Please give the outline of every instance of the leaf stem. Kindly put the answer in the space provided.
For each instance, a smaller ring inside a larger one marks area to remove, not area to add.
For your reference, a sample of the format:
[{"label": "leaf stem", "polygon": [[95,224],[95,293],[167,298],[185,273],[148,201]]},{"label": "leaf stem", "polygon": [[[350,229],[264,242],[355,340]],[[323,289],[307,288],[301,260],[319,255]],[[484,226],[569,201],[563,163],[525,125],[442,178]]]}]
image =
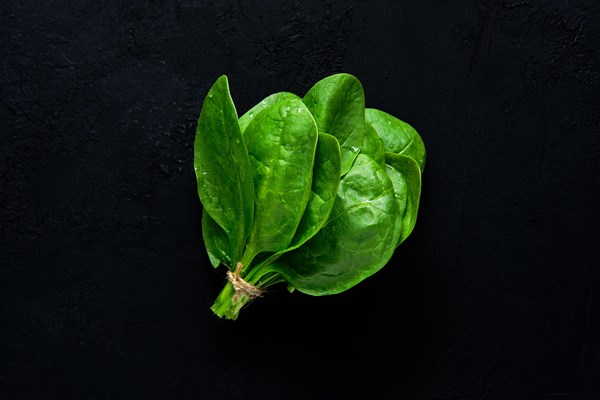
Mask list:
[{"label": "leaf stem", "polygon": [[215,314],[221,318],[236,320],[241,309],[252,300],[246,296],[237,294],[231,282],[227,281],[226,285],[221,291],[211,309]]},{"label": "leaf stem", "polygon": [[[239,315],[240,310],[254,299],[249,297],[243,293],[236,290],[232,282],[228,280],[225,286],[221,291],[211,309],[218,317],[234,320],[236,320]],[[270,265],[264,263],[246,270],[246,275],[245,282],[258,288],[263,289],[276,283],[283,282],[283,277],[276,271],[270,268]]]}]

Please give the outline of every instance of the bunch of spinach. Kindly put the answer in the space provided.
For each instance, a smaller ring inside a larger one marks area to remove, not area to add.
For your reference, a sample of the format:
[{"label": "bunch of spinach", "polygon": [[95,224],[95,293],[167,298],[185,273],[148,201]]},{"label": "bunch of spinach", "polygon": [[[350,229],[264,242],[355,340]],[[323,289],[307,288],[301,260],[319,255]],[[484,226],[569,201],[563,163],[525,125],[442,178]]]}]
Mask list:
[{"label": "bunch of spinach", "polygon": [[408,237],[415,225],[421,188],[421,177],[425,161],[425,147],[418,133],[408,124],[380,110],[366,108],[362,85],[356,77],[348,74],[336,74],[319,81],[301,98],[289,92],[271,94],[239,118],[230,94],[227,76],[221,76],[208,92],[200,114],[194,146],[194,163],[200,200],[203,204],[202,231],[207,253],[213,266],[225,265],[228,269],[228,281],[211,309],[219,316],[232,319],[238,318],[240,309],[270,285],[284,281],[290,289],[313,295],[333,294],[345,291],[382,268],[390,259],[396,247]]}]

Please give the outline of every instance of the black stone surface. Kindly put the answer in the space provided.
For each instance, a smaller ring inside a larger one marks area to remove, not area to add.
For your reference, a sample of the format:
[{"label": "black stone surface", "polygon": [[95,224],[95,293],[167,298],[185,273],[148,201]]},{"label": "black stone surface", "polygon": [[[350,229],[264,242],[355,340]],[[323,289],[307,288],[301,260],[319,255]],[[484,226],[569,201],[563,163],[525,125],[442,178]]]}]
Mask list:
[{"label": "black stone surface", "polygon": [[[1,61],[0,234],[0,398],[7,399],[594,399],[600,398],[600,161],[600,4],[596,1],[239,1],[5,1],[0,2]],[[242,112],[269,93],[286,89],[302,94],[316,81],[338,71],[353,73],[363,82],[369,106],[383,109],[411,123],[421,134],[429,150],[418,226],[385,269],[344,294],[318,299],[279,288],[246,309],[235,323],[219,320],[208,310],[224,282],[224,271],[211,269],[203,245],[192,161],[195,126],[205,93],[219,75],[228,74],[238,110]]]}]

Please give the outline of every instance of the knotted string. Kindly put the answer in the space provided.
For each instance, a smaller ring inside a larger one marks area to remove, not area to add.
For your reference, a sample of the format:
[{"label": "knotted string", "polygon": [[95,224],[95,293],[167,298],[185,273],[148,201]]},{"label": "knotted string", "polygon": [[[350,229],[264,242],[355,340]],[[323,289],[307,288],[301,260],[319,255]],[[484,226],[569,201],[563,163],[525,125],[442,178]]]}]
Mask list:
[{"label": "knotted string", "polygon": [[227,271],[227,278],[232,284],[235,290],[235,293],[233,297],[233,301],[237,300],[237,296],[240,294],[250,299],[261,297],[264,291],[264,289],[255,286],[247,282],[240,277],[240,273],[243,267],[243,265],[238,261],[235,271]]}]

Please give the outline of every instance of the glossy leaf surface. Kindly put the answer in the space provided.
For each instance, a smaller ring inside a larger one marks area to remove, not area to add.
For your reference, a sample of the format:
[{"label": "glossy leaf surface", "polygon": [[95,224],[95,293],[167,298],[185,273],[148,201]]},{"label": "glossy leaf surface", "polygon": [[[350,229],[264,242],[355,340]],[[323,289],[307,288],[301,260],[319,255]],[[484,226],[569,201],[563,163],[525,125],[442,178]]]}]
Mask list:
[{"label": "glossy leaf surface", "polygon": [[414,159],[422,173],[425,163],[425,146],[420,136],[412,126],[385,112],[368,107],[365,111],[365,117],[367,124],[372,126],[382,140],[384,148],[387,153],[402,154]]},{"label": "glossy leaf surface", "polygon": [[340,183],[333,210],[327,223],[310,241],[296,250],[285,254],[274,263],[274,268],[280,271],[292,286],[305,293],[316,295],[335,294],[348,289],[379,270],[390,259],[400,235],[400,228],[398,210],[392,184],[389,177],[377,162],[365,155],[359,155],[349,172]]},{"label": "glossy leaf surface", "polygon": [[340,180],[341,162],[341,151],[337,140],[333,136],[319,132],[314,164],[312,185],[310,197],[305,210],[294,237],[289,248],[295,248],[303,244],[317,233],[317,232],[326,222],[332,210]]},{"label": "glossy leaf surface", "polygon": [[300,100],[300,97],[292,93],[288,92],[278,92],[268,96],[249,110],[243,115],[239,119],[239,124],[242,136],[250,121],[262,111],[271,105],[287,99],[296,99]]},{"label": "glossy leaf surface", "polygon": [[318,135],[315,120],[302,102],[295,99],[288,99],[271,105],[252,120],[246,129],[244,137],[247,144],[254,183],[255,199],[254,226],[246,244],[247,252],[243,259],[246,266],[254,256],[260,252],[277,252],[289,246],[304,212],[310,196],[314,161]]},{"label": "glossy leaf surface", "polygon": [[223,263],[228,266],[232,266],[231,253],[229,249],[229,244],[227,235],[224,231],[205,210],[203,210],[202,219],[202,233],[207,253],[211,263],[215,268]]},{"label": "glossy leaf surface", "polygon": [[313,115],[319,128],[319,132],[323,132],[333,135],[338,141],[341,148],[342,168],[342,175],[348,172],[362,145],[365,128],[365,99],[362,86],[356,77],[349,74],[336,74],[319,81],[308,91],[303,100]]},{"label": "glossy leaf surface", "polygon": [[235,107],[230,95],[227,77],[221,76],[206,95],[199,119],[194,145],[194,162],[199,196],[206,211],[227,234],[232,257],[239,259],[243,250],[244,243],[250,232],[253,222],[253,205],[254,191],[248,155],[239,127]]},{"label": "glossy leaf surface", "polygon": [[362,147],[360,153],[368,156],[375,160],[380,166],[385,167],[385,152],[382,141],[372,126],[367,125],[363,141]]},{"label": "glossy leaf surface", "polygon": [[412,158],[402,155],[387,153],[386,158],[387,163],[386,170],[392,181],[397,202],[399,215],[402,215],[402,232],[398,244],[402,243],[411,233],[416,223],[421,191],[421,173],[418,164]]}]

